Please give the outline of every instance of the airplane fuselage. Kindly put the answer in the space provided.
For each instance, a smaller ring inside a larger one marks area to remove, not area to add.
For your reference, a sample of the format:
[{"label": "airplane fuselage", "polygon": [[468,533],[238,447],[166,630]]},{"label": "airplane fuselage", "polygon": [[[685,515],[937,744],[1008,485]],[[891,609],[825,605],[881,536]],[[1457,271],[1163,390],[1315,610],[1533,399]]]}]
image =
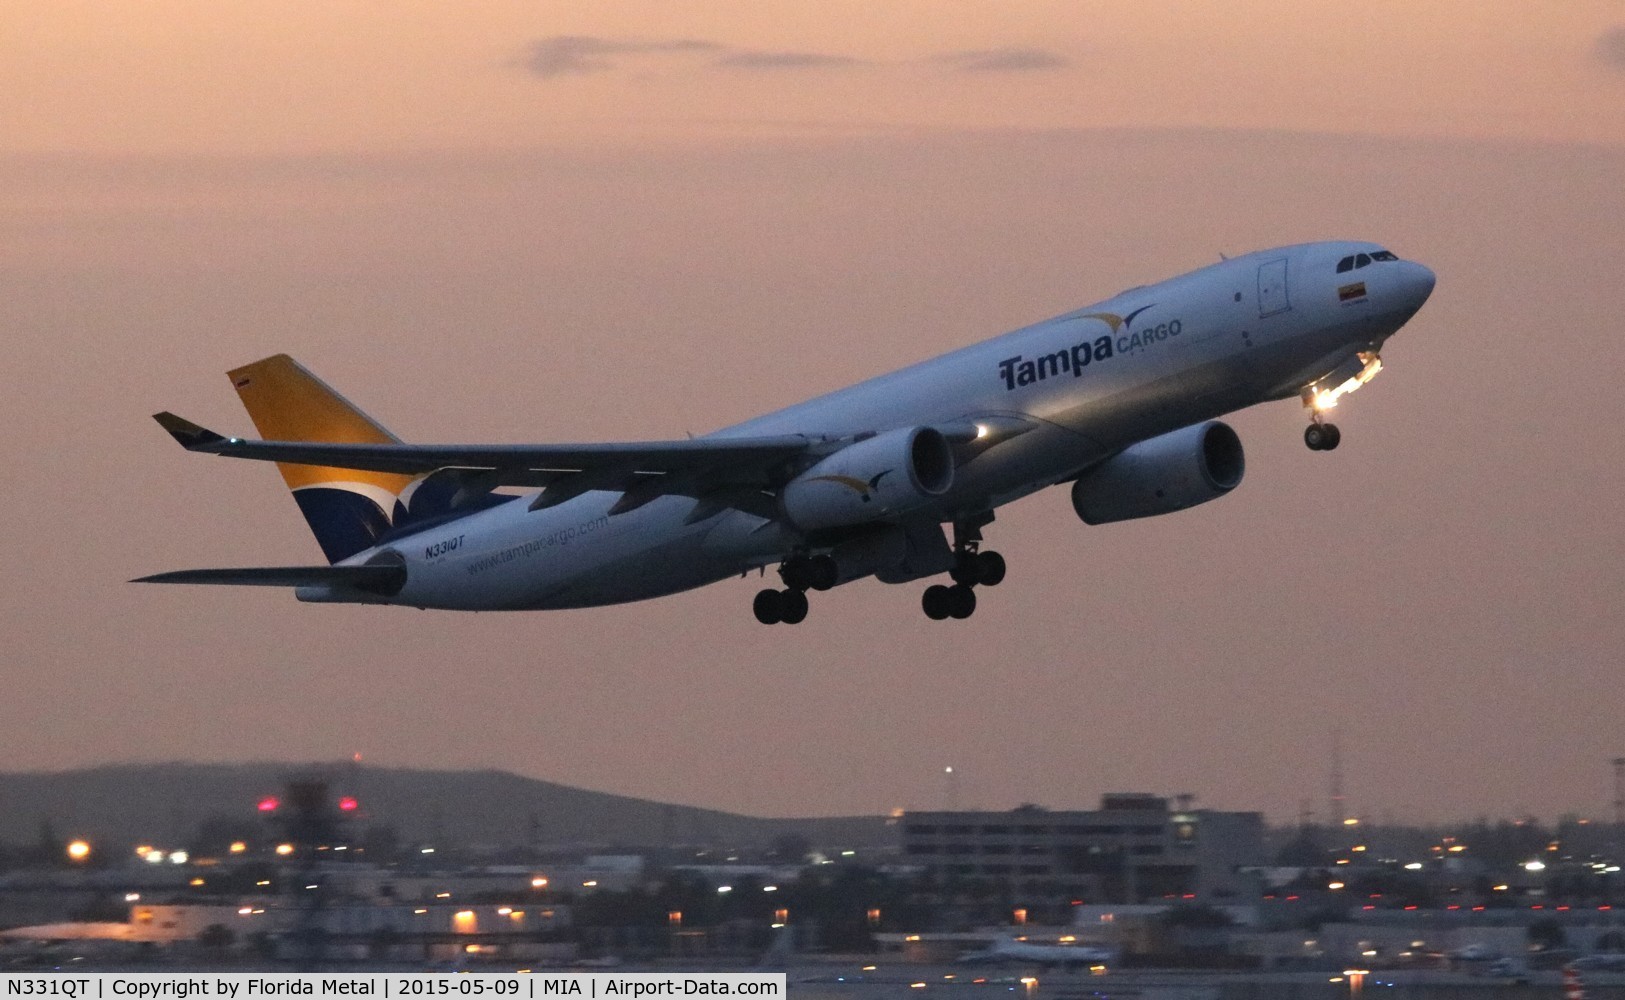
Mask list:
[{"label": "airplane fuselage", "polygon": [[[716,432],[710,438],[796,435],[833,441],[910,426],[977,428],[987,445],[954,470],[952,488],[908,516],[910,523],[935,525],[997,506],[1076,477],[1131,445],[1258,403],[1298,395],[1363,352],[1374,352],[1415,313],[1433,286],[1432,274],[1418,264],[1391,259],[1352,271],[1335,271],[1351,254],[1381,252],[1373,243],[1331,242],[1298,245],[1232,258],[1159,283],[1133,288],[1098,303]],[[632,510],[612,514],[621,493],[596,490],[536,511],[524,496],[385,540],[343,563],[405,562],[407,582],[397,595],[366,599],[418,607],[479,610],[569,608],[633,601],[683,591],[781,561],[809,538],[783,520],[726,507],[704,513],[692,497],[666,494]],[[321,587],[301,587],[301,600],[357,600]]]}]

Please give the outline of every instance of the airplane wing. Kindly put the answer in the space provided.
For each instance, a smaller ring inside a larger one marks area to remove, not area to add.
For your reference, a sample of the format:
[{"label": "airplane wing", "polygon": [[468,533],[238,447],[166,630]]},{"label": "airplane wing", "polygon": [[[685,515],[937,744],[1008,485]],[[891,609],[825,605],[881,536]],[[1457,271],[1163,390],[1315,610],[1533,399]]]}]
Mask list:
[{"label": "airplane wing", "polygon": [[783,467],[821,444],[801,435],[747,438],[707,438],[670,441],[543,445],[422,445],[243,440],[228,438],[166,411],[153,417],[186,450],[262,461],[415,475],[453,469],[470,489],[483,493],[500,486],[542,487],[543,491],[531,509],[552,506],[591,490],[614,490],[625,494],[612,513],[622,513],[667,493],[704,498],[725,490],[771,490],[788,479]]}]

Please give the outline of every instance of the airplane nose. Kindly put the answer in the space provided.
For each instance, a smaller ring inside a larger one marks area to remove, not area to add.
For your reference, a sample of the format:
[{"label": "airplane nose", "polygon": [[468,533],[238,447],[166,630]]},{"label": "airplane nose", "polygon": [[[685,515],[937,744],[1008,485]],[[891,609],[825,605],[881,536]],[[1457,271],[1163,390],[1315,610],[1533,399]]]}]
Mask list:
[{"label": "airplane nose", "polygon": [[1413,309],[1419,309],[1431,295],[1436,283],[1436,277],[1433,271],[1424,265],[1413,261],[1403,261],[1404,272],[1400,282],[1407,297],[1414,301]]}]

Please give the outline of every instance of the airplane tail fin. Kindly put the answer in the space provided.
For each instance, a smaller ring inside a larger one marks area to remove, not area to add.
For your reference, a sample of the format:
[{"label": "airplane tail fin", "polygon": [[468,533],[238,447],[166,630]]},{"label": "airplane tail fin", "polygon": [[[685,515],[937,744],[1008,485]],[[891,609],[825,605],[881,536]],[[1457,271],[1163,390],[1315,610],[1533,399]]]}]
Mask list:
[{"label": "airplane tail fin", "polygon": [[[279,354],[230,371],[228,376],[261,437],[265,440],[381,444],[400,443],[395,436],[286,354]],[[330,564],[335,563],[371,546],[396,518],[398,502],[415,477],[401,474],[279,463],[278,468]]]}]

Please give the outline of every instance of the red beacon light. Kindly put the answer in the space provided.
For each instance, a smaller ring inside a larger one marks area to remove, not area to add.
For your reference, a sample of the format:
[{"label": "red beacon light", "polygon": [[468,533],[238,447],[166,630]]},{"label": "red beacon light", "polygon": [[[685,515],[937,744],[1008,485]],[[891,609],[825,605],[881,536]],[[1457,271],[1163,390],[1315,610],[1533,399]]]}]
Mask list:
[{"label": "red beacon light", "polygon": [[339,799],[338,803],[338,807],[341,811],[350,812],[357,810],[359,806],[358,800],[352,796],[344,796]]},{"label": "red beacon light", "polygon": [[279,806],[279,802],[277,798],[273,796],[269,796],[260,800],[257,807],[259,812],[271,812],[276,810]]}]

